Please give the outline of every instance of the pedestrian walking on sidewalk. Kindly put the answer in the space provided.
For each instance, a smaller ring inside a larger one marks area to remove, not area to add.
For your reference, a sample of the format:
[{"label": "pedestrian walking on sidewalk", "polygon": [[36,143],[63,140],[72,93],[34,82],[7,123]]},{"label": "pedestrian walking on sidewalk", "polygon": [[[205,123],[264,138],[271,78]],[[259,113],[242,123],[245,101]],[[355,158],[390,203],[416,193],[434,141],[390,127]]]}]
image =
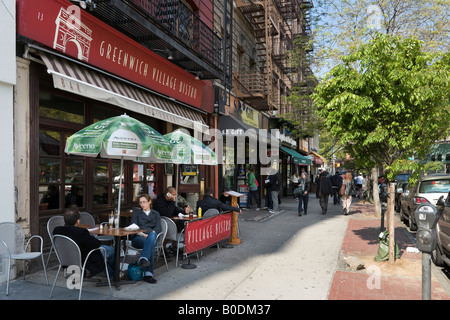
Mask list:
[{"label": "pedestrian walking on sidewalk", "polygon": [[345,184],[345,190],[343,194],[341,195],[341,199],[343,210],[343,214],[346,215],[349,213],[350,206],[352,201],[352,191],[354,188],[354,180],[353,180],[351,172],[347,172],[344,177],[343,184],[344,186]]},{"label": "pedestrian walking on sidewalk", "polygon": [[303,214],[307,215],[308,204],[310,187],[311,184],[305,172],[302,172],[300,178],[299,182],[298,187],[302,189],[302,191],[299,196],[298,215],[301,216]]},{"label": "pedestrian walking on sidewalk", "polygon": [[331,179],[333,190],[333,202],[335,205],[341,203],[341,201],[339,193],[340,187],[341,189],[343,179],[339,171],[336,171],[335,175],[332,176]]},{"label": "pedestrian walking on sidewalk", "polygon": [[327,212],[328,203],[329,195],[332,194],[333,190],[332,189],[332,185],[330,179],[328,179],[326,170],[321,175],[319,181],[319,189],[320,205],[322,209],[322,214],[326,214]]}]

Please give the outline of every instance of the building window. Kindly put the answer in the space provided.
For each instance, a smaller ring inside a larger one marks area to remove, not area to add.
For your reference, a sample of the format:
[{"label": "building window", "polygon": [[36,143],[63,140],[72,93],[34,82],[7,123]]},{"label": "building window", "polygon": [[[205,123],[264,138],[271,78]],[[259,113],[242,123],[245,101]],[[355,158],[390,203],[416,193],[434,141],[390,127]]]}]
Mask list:
[{"label": "building window", "polygon": [[70,135],[65,124],[70,123],[77,125],[83,124],[85,117],[85,107],[83,102],[57,95],[49,91],[40,90],[39,99],[39,116],[42,124],[39,133],[39,205],[40,211],[49,210],[59,210],[74,205],[81,207],[85,207],[85,183],[84,174],[85,160],[81,157],[66,155],[64,151],[65,142],[68,135]]}]

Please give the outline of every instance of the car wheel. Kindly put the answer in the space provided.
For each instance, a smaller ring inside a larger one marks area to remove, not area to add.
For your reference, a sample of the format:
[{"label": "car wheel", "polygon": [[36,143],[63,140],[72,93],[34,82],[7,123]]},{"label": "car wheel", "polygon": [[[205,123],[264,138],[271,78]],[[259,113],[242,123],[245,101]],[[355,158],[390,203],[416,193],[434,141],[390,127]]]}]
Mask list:
[{"label": "car wheel", "polygon": [[431,259],[435,265],[439,267],[443,267],[445,264],[442,255],[441,251],[438,245],[437,244],[431,254]]},{"label": "car wheel", "polygon": [[409,225],[410,232],[411,231],[417,231],[417,226],[412,219],[411,212],[408,217]]}]

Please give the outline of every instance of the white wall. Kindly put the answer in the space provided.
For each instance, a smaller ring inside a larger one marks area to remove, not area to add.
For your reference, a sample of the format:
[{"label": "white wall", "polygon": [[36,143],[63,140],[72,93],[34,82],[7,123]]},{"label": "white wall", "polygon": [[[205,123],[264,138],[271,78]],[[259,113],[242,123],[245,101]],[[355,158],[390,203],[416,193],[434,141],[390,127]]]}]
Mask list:
[{"label": "white wall", "polygon": [[14,119],[13,106],[14,98],[13,93],[16,80],[16,68],[15,45],[16,32],[15,29],[15,0],[2,0],[0,7],[0,40],[2,45],[0,52],[0,144],[1,149],[0,166],[0,175],[1,179],[0,188],[0,222],[7,221],[14,221],[14,204],[15,200],[14,191],[14,156],[13,133],[13,123]]},{"label": "white wall", "polygon": [[[15,25],[15,0],[2,0],[0,7],[0,41],[1,45],[0,56],[0,141],[1,154],[0,159],[0,222],[15,222],[15,203],[14,180],[14,137],[13,133],[14,127],[13,123],[14,119],[13,105],[14,101],[14,87],[16,80],[16,73],[15,40],[16,36]],[[5,265],[2,266],[2,261],[0,261],[0,283],[6,281],[6,274]],[[12,270],[11,278],[15,278],[15,270]]]}]

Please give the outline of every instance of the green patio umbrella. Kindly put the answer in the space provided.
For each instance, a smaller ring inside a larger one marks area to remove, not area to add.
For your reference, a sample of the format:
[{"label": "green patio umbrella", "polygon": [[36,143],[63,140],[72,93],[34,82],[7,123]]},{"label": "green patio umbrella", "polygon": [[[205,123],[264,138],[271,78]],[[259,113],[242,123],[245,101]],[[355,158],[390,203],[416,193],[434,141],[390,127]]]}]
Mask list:
[{"label": "green patio umbrella", "polygon": [[173,150],[175,158],[171,161],[174,163],[181,164],[192,164],[213,165],[217,165],[217,158],[215,153],[209,148],[199,140],[193,137],[189,134],[181,130],[176,130],[172,132],[165,135],[164,136],[170,143],[173,147]]},{"label": "green patio umbrella", "polygon": [[168,162],[173,158],[172,153],[173,147],[161,134],[149,126],[125,114],[123,115],[114,117],[99,121],[84,128],[69,137],[66,142],[65,153],[91,157],[96,157],[100,154],[101,157],[106,158],[121,159],[118,205],[118,213],[120,218],[121,195],[123,164],[123,160],[129,160],[149,162]]},{"label": "green patio umbrella", "polygon": [[217,159],[216,154],[199,140],[193,137],[189,134],[181,130],[176,130],[163,136],[170,142],[173,147],[173,152],[174,156],[171,162],[176,164],[176,186],[178,191],[179,176],[178,164],[192,164],[213,165],[217,165]]}]

